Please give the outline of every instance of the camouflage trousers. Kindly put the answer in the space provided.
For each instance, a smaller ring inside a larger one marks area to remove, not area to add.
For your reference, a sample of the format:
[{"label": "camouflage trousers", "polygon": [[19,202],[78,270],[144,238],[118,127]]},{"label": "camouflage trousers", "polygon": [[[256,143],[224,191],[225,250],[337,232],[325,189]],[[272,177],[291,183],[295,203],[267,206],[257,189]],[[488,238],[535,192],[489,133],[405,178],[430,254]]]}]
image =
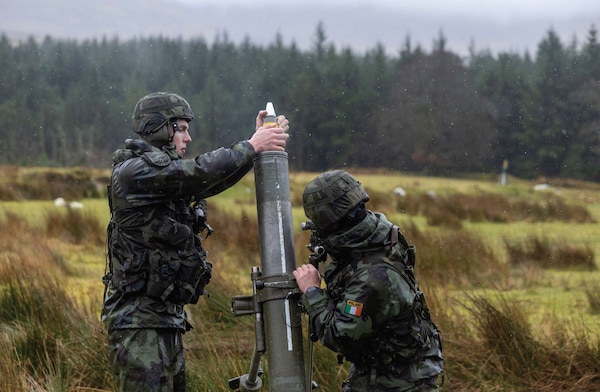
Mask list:
[{"label": "camouflage trousers", "polygon": [[185,392],[186,386],[184,351],[182,341],[182,333],[176,329],[118,329],[109,332],[109,359],[119,384],[119,390],[123,392]]},{"label": "camouflage trousers", "polygon": [[359,371],[351,365],[348,379],[342,383],[341,392],[435,392],[440,391],[440,385],[442,377],[441,374],[430,378],[418,380],[410,380],[399,378],[389,374],[373,374],[367,371]]}]

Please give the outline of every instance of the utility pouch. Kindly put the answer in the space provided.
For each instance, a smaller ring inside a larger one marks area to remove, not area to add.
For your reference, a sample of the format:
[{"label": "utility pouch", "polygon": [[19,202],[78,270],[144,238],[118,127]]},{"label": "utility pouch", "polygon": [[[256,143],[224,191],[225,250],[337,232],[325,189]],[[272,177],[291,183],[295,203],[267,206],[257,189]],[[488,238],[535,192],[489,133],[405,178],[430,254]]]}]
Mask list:
[{"label": "utility pouch", "polygon": [[160,299],[164,301],[167,300],[175,288],[175,283],[176,275],[180,267],[180,262],[177,257],[173,257],[160,249],[155,249],[149,254],[148,267],[148,275],[146,293],[149,297]]},{"label": "utility pouch", "polygon": [[151,252],[149,259],[149,269],[146,294],[151,297],[180,304],[197,303],[211,277],[212,265],[206,261],[206,253],[201,247],[199,252],[191,252],[187,253],[182,251],[175,253],[168,253],[158,249]]},{"label": "utility pouch", "polygon": [[146,261],[148,256],[146,251],[135,253],[125,246],[123,241],[119,235],[113,235],[109,238],[111,242],[109,255],[111,266],[111,283],[114,288],[124,293],[133,293],[143,291],[146,280]]},{"label": "utility pouch", "polygon": [[197,303],[200,297],[204,292],[204,288],[210,281],[212,274],[212,264],[206,261],[206,251],[198,246],[194,252],[181,255],[181,266],[178,275],[178,281],[176,285],[176,296],[180,298],[185,303]]},{"label": "utility pouch", "polygon": [[382,348],[382,351],[386,351],[393,356],[395,362],[408,363],[418,361],[423,352],[424,352],[430,348],[425,338],[423,329],[418,322],[416,325],[411,326],[409,334],[400,338],[396,337],[392,337],[388,339]]},{"label": "utility pouch", "polygon": [[165,216],[156,229],[155,238],[160,241],[171,245],[179,249],[183,249],[187,241],[193,233],[190,227],[177,221],[169,216]]}]

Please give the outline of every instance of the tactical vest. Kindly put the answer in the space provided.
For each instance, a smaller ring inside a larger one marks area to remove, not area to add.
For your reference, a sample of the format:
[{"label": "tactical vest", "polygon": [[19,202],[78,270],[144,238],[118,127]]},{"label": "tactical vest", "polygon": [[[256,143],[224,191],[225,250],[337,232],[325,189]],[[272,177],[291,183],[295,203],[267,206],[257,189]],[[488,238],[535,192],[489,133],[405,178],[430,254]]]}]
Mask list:
[{"label": "tactical vest", "polygon": [[412,306],[389,321],[377,330],[373,337],[367,341],[363,340],[354,344],[345,344],[339,356],[352,362],[358,370],[367,370],[375,367],[379,373],[393,373],[400,367],[409,363],[420,362],[426,353],[433,349],[441,349],[441,342],[438,329],[431,319],[424,295],[420,290],[414,273],[415,251],[414,245],[409,246],[404,237],[397,227],[393,226],[389,242],[385,248],[378,251],[359,252],[327,285],[330,297],[335,298],[344,287],[344,282],[356,272],[356,265],[361,260],[371,265],[366,268],[380,268],[382,263],[386,263],[397,272],[408,284],[416,295]]},{"label": "tactical vest", "polygon": [[197,303],[211,277],[212,264],[207,261],[207,254],[202,245],[198,234],[207,228],[209,235],[212,231],[205,220],[206,214],[204,200],[189,202],[185,200],[170,201],[144,206],[122,208],[114,212],[111,188],[109,184],[108,193],[111,218],[107,229],[108,247],[108,270],[103,280],[105,284],[125,294],[135,293],[162,300],[180,304]]}]

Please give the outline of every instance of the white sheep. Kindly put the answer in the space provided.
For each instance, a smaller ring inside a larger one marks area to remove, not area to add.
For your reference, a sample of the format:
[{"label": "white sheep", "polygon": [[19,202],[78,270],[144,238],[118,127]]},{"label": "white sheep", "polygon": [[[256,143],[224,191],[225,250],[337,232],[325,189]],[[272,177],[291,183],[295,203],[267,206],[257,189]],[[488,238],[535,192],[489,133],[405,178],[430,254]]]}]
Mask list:
[{"label": "white sheep", "polygon": [[76,201],[67,202],[64,198],[60,197],[59,197],[54,200],[54,205],[57,207],[64,207],[72,209],[83,209],[84,206],[83,203]]},{"label": "white sheep", "polygon": [[394,189],[394,193],[399,196],[404,197],[408,194],[407,193],[402,187],[397,187]]},{"label": "white sheep", "polygon": [[65,207],[67,205],[65,199],[61,197],[59,197],[54,200],[54,205],[57,207]]}]

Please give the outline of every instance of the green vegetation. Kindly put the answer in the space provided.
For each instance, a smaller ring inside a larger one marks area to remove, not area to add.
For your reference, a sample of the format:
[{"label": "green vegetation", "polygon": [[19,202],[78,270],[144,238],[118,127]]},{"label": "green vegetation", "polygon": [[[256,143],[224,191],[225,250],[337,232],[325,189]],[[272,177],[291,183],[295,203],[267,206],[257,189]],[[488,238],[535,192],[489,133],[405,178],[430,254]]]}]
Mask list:
[{"label": "green vegetation", "polygon": [[[456,179],[408,176],[402,173],[354,172],[372,197],[370,208],[382,211],[401,226],[409,240],[417,246],[417,272],[435,320],[442,331],[447,365],[445,391],[596,391],[600,361],[600,302],[597,297],[600,285],[597,257],[600,252],[600,185],[592,183],[553,183],[550,190],[533,192],[534,183],[511,178],[508,186],[500,187],[494,179]],[[38,177],[28,186],[32,195],[44,195],[45,200],[12,200],[0,204],[0,358],[0,391],[113,391],[114,384],[105,352],[105,335],[99,319],[105,258],[104,231],[109,212],[103,197],[88,198],[85,188],[67,198],[83,202],[84,209],[57,208],[51,200],[62,195],[42,191],[50,185]],[[234,317],[230,311],[231,296],[251,293],[250,267],[260,264],[255,198],[252,174],[233,188],[210,200],[208,218],[216,233],[204,242],[216,272],[208,288],[211,296],[188,308],[194,329],[185,335],[190,390],[227,391],[227,379],[247,373],[254,342],[253,317]],[[335,354],[316,344],[314,377],[323,392],[338,390],[349,364],[338,365]],[[297,259],[300,264],[307,259],[308,233],[299,229],[303,215],[299,196],[305,184],[314,177],[314,173],[299,172],[290,174]],[[54,189],[71,189],[60,185],[60,181],[72,181],[75,175],[61,170],[52,175]],[[28,169],[18,168],[23,178],[0,179],[0,189],[16,189],[10,181],[27,182]],[[106,178],[107,173],[80,168],[82,178]],[[405,197],[394,194],[398,186],[408,191]],[[268,363],[263,379],[268,385]]]}]

